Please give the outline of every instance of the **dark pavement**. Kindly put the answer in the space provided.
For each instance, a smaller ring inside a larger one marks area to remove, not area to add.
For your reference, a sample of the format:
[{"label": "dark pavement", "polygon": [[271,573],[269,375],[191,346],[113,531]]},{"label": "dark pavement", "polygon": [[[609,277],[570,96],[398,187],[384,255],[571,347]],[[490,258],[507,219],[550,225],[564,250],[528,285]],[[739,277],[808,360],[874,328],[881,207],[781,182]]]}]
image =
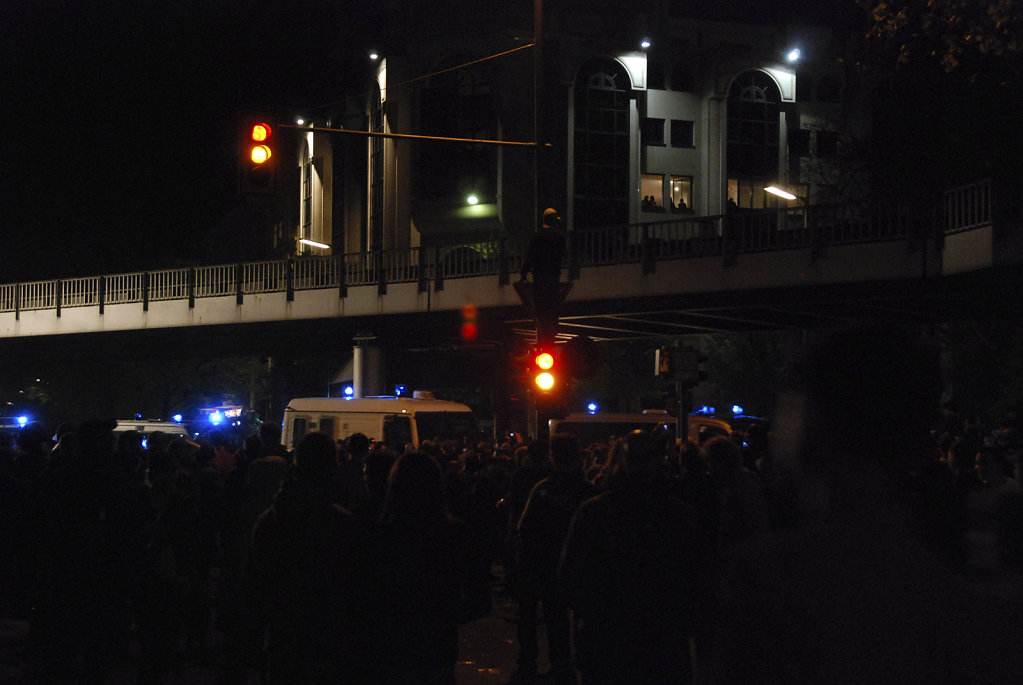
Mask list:
[{"label": "dark pavement", "polygon": [[[460,633],[460,651],[456,671],[458,685],[493,685],[507,683],[514,673],[517,652],[516,633],[516,604],[504,595],[501,569],[497,566],[495,573],[493,612],[487,616],[462,626]],[[0,685],[20,685],[22,678],[29,626],[27,622],[0,618]],[[172,672],[165,674],[160,685],[214,685],[219,681],[218,636],[213,633],[209,638],[205,655],[181,656]],[[136,654],[126,654],[123,665],[110,672],[106,681],[107,685],[134,685],[137,678]],[[543,639],[541,639],[540,672],[546,671],[547,665]],[[246,685],[259,685],[259,680],[253,672]]]}]

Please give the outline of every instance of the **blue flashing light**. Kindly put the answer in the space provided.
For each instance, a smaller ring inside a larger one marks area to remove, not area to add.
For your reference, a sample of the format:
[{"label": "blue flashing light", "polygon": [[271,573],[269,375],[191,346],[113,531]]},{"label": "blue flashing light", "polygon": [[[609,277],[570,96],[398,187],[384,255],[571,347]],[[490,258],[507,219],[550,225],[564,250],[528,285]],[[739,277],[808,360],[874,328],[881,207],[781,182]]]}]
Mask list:
[{"label": "blue flashing light", "polygon": [[590,402],[587,406],[587,410],[590,414],[594,414],[596,413],[598,409],[598,405],[594,402]]},{"label": "blue flashing light", "polygon": [[224,415],[219,411],[210,412],[209,419],[210,422],[215,425],[219,425],[224,420]]},{"label": "blue flashing light", "polygon": [[394,389],[394,393],[396,397],[401,397],[407,394],[408,390],[406,385],[402,384],[397,384]]},{"label": "blue flashing light", "polygon": [[696,407],[692,413],[702,415],[715,415],[715,407],[708,405],[702,405],[697,407]]},{"label": "blue flashing light", "polygon": [[28,422],[30,417],[26,416],[19,416],[15,419],[20,427],[21,427],[25,426]]},{"label": "blue flashing light", "polygon": [[734,404],[731,408],[732,414],[736,416],[740,416],[744,413],[743,409],[740,405]]},{"label": "blue flashing light", "polygon": [[343,391],[345,398],[349,398],[353,397],[354,393],[354,389],[351,385],[345,387]]},{"label": "blue flashing light", "polygon": [[181,423],[183,419],[183,416],[179,413],[175,414],[171,417],[173,422],[177,423]]}]

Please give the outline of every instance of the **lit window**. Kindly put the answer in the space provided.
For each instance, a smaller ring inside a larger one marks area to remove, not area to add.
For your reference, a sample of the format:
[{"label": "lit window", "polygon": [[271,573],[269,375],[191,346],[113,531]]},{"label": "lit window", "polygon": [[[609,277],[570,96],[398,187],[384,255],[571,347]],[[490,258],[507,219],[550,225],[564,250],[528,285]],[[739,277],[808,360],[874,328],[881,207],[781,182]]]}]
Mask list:
[{"label": "lit window", "polygon": [[670,199],[673,209],[680,211],[692,209],[692,188],[693,178],[690,176],[676,176],[672,175],[670,181]]},{"label": "lit window", "polygon": [[662,175],[658,174],[642,174],[641,183],[641,191],[642,199],[641,209],[645,211],[658,210],[663,210],[664,181]]}]

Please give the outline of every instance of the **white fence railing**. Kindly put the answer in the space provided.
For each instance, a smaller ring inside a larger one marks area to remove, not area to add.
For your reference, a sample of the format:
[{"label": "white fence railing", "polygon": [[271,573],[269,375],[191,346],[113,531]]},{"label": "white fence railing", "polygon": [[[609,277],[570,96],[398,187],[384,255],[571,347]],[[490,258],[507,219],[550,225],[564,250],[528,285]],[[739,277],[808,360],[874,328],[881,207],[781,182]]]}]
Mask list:
[{"label": "white fence railing", "polygon": [[[388,284],[418,282],[421,290],[442,287],[445,279],[496,275],[506,282],[520,270],[528,241],[525,237],[467,244],[221,265],[205,266],[0,285],[0,312],[54,309],[117,304],[211,297],[235,295],[241,302],[245,295],[286,292],[290,299],[295,291],[334,288],[344,297],[348,287],[376,286],[382,296]],[[641,262],[647,274],[658,261],[720,256],[728,262],[738,254],[906,239],[910,220],[904,212],[867,211],[847,205],[813,205],[804,207],[735,212],[719,216],[692,216],[666,221],[574,231],[567,236],[569,278],[578,277],[578,268]],[[943,194],[938,231],[944,234],[964,231],[990,224],[992,214],[991,181],[982,181],[949,190]]]}]

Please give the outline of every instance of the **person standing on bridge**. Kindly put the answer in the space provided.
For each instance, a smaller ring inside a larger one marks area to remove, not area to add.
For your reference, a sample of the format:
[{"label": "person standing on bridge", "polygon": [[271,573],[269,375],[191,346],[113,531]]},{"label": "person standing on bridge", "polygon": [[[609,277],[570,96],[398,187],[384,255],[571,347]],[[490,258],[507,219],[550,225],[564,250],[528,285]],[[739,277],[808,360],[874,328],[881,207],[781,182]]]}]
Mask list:
[{"label": "person standing on bridge", "polygon": [[541,344],[554,341],[558,319],[558,309],[561,303],[560,282],[562,264],[566,251],[566,239],[561,231],[562,219],[556,209],[549,208],[544,211],[541,229],[530,240],[520,273],[520,282],[526,282],[528,273],[532,273],[532,299],[537,328],[537,342]]}]

